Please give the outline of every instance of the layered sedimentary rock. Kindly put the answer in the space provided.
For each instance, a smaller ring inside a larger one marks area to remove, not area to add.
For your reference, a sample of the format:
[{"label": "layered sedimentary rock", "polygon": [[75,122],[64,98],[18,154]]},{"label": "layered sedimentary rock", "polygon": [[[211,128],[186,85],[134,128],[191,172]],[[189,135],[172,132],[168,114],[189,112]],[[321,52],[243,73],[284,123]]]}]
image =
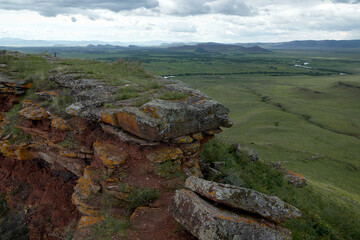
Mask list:
[{"label": "layered sedimentary rock", "polygon": [[211,200],[225,205],[251,213],[256,214],[269,220],[278,223],[282,222],[288,219],[301,217],[300,211],[294,207],[284,202],[277,197],[273,196],[269,196],[248,188],[239,187],[227,184],[222,184],[194,177],[189,177],[186,181],[185,186],[198,194]]},{"label": "layered sedimentary rock", "polygon": [[290,231],[281,227],[244,214],[238,213],[217,207],[201,198],[193,192],[188,190],[183,189],[181,190],[177,190],[170,206],[169,210],[176,220],[180,223],[194,235],[201,240],[246,239],[270,240],[287,239],[292,239]]},{"label": "layered sedimentary rock", "polygon": [[[227,117],[228,109],[200,92],[192,89],[179,82],[156,79],[162,91],[182,92],[186,97],[180,100],[166,100],[158,99],[156,93],[148,102],[136,107],[132,99],[121,101],[116,100],[115,96],[118,90],[127,86],[109,86],[101,80],[84,77],[84,73],[60,73],[56,70],[49,72],[48,84],[59,88],[37,91],[31,99],[20,100],[32,83],[6,75],[7,65],[1,65],[0,78],[1,123],[8,128],[0,140],[1,164],[0,176],[2,180],[0,188],[4,194],[10,191],[3,183],[14,181],[19,185],[29,186],[24,190],[29,191],[31,200],[21,191],[15,192],[11,204],[24,204],[25,209],[31,209],[27,213],[31,227],[30,236],[35,239],[58,239],[67,238],[65,228],[76,228],[75,239],[85,239],[91,225],[119,216],[126,216],[135,211],[135,215],[131,218],[138,231],[129,231],[129,236],[133,238],[146,239],[150,236],[154,239],[168,239],[172,232],[178,227],[168,210],[175,187],[184,183],[183,176],[202,175],[197,160],[201,150],[201,146],[219,132],[221,126],[230,127],[232,121]],[[67,89],[67,93],[73,96],[74,102],[54,112],[51,107],[62,101],[62,89]],[[182,231],[173,235],[173,239],[192,239],[188,232]],[[11,114],[16,121],[10,122],[5,115],[16,103],[20,103]],[[158,220],[149,220],[149,213],[156,213]],[[31,164],[31,173],[25,172],[23,166]],[[37,185],[36,178],[42,176],[44,180]],[[143,194],[149,202],[137,198]],[[56,64],[56,59],[48,59],[52,64]],[[29,176],[14,171],[19,169]],[[137,207],[146,207],[150,210],[141,210]],[[67,115],[58,113],[66,109]],[[143,227],[144,222],[152,227]],[[10,126],[17,131],[9,131]],[[19,57],[14,53],[10,54],[14,57]],[[38,232],[35,226],[40,226]],[[25,59],[27,55],[20,55]],[[56,182],[59,186],[53,187]],[[58,194],[63,194],[61,199]]]}]

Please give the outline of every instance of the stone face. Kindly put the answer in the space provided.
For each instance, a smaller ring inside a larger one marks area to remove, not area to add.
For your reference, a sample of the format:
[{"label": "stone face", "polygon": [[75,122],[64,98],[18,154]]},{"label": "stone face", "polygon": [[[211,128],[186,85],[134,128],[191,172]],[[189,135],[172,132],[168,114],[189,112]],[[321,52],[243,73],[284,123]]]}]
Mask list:
[{"label": "stone face", "polygon": [[60,117],[52,117],[51,120],[51,127],[53,127],[61,131],[66,131],[70,130],[70,126],[66,120]]},{"label": "stone face", "polygon": [[50,113],[44,110],[46,109],[39,107],[27,107],[19,111],[19,115],[27,119],[32,120],[40,120],[47,119],[50,117]]},{"label": "stone face", "polygon": [[101,160],[104,165],[108,168],[112,169],[125,163],[129,156],[123,151],[117,147],[118,146],[108,144],[104,144],[97,142],[96,141],[93,145],[95,153]]},{"label": "stone face", "polygon": [[29,150],[31,150],[31,146],[26,145],[22,144],[16,145],[9,144],[8,141],[4,140],[6,141],[0,141],[0,151],[4,156],[19,160],[27,160],[34,159],[37,157]]},{"label": "stone face", "polygon": [[295,185],[299,187],[303,187],[307,185],[307,182],[305,177],[301,175],[291,171],[287,170],[285,170],[285,175],[288,179],[288,182],[291,184]]},{"label": "stone face", "polygon": [[194,177],[189,177],[186,181],[185,186],[197,193],[209,199],[229,206],[235,208],[256,214],[277,223],[282,222],[288,219],[301,217],[300,211],[296,208],[286,203],[274,196],[269,196],[253,190],[226,184],[221,184]]},{"label": "stone face", "polygon": [[179,160],[183,157],[183,153],[179,148],[171,147],[165,147],[163,148],[157,149],[157,150],[151,153],[146,156],[149,160],[155,163],[160,163],[165,162],[169,160],[175,160],[173,161]]},{"label": "stone face", "polygon": [[228,211],[214,206],[201,198],[192,191],[181,189],[183,190],[177,190],[171,203],[169,210],[173,217],[189,231],[195,236],[201,240],[213,240],[236,239],[251,239],[264,240],[287,239],[292,239],[290,231],[281,227],[247,216]]},{"label": "stone face", "polygon": [[86,165],[84,160],[76,158],[76,156],[72,157],[61,156],[61,155],[55,153],[50,151],[45,151],[47,152],[40,152],[38,153],[41,159],[42,159],[47,162],[51,165],[58,164],[65,168],[77,176],[82,176],[82,171],[83,169]]},{"label": "stone face", "polygon": [[[174,101],[155,99],[142,105],[141,107],[131,107],[127,103],[119,101],[115,101],[114,95],[119,88],[117,87],[106,86],[103,82],[95,79],[83,79],[77,74],[54,74],[50,79],[71,90],[76,102],[66,108],[66,112],[71,115],[81,117],[91,121],[97,121],[121,128],[130,133],[140,138],[151,141],[161,141],[186,136],[181,139],[178,139],[179,143],[191,143],[192,139],[189,135],[194,133],[216,129],[220,127],[231,127],[232,123],[228,116],[229,110],[219,103],[211,99],[199,91],[193,89],[178,81],[166,81],[162,80],[165,89],[172,91],[178,91],[190,95],[184,100],[178,101]],[[116,103],[117,109],[103,109],[105,103]],[[199,140],[201,136],[196,135]]]}]

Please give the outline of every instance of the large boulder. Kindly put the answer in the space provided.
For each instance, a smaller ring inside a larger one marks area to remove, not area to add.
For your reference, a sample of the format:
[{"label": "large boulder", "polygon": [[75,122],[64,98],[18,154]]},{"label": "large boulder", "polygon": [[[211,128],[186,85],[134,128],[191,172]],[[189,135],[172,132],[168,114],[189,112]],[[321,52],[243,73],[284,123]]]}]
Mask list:
[{"label": "large boulder", "polygon": [[213,201],[227,205],[231,207],[235,208],[259,215],[272,221],[277,223],[282,222],[288,219],[301,217],[300,211],[296,208],[284,202],[277,197],[263,194],[254,190],[227,184],[222,184],[194,177],[189,177],[186,181],[185,186],[195,192]]},{"label": "large boulder", "polygon": [[231,240],[250,239],[265,240],[292,239],[290,231],[274,224],[241,214],[222,209],[213,205],[201,198],[193,192],[188,190],[183,189],[181,190],[177,190],[171,203],[169,210],[173,217],[189,231],[195,236],[201,240]]}]

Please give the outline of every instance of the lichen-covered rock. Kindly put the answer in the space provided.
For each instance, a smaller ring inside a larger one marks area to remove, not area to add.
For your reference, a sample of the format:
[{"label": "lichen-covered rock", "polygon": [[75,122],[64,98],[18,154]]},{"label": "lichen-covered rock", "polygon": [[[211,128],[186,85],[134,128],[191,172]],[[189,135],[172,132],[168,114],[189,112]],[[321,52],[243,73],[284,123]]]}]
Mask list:
[{"label": "lichen-covered rock", "polygon": [[9,144],[9,142],[5,140],[6,141],[0,141],[0,151],[4,156],[19,160],[26,160],[35,159],[36,157],[36,155],[32,152],[30,151],[32,147],[26,144]]},{"label": "lichen-covered rock", "polygon": [[57,92],[53,91],[41,91],[43,92],[38,92],[35,94],[41,98],[41,99],[46,100],[52,100],[59,96],[59,94]]},{"label": "lichen-covered rock", "polygon": [[86,216],[82,216],[79,221],[78,224],[78,228],[83,228],[90,227],[94,225],[103,221],[104,220],[103,217],[98,217]]},{"label": "lichen-covered rock", "polygon": [[305,177],[301,175],[291,171],[287,170],[285,170],[285,175],[288,179],[288,182],[291,184],[295,185],[299,187],[303,187],[307,185],[307,182]]},{"label": "lichen-covered rock", "polygon": [[51,120],[51,127],[55,128],[61,131],[66,131],[70,130],[70,126],[66,120],[60,117],[52,117]]},{"label": "lichen-covered rock", "polygon": [[35,106],[33,107],[27,107],[19,111],[19,115],[27,119],[32,120],[40,120],[47,119],[50,117],[50,113],[45,110],[44,108]]},{"label": "lichen-covered rock", "polygon": [[222,184],[194,177],[189,177],[186,181],[185,186],[197,193],[216,202],[224,204],[229,206],[235,208],[259,215],[272,221],[277,223],[282,222],[288,219],[301,217],[301,214],[299,210],[291,205],[286,203],[274,196],[269,196],[261,193],[254,190],[235,186],[227,184]]},{"label": "lichen-covered rock", "polygon": [[176,138],[172,139],[172,142],[179,144],[186,144],[191,143],[195,140],[192,137],[188,136],[183,136]]},{"label": "lichen-covered rock", "polygon": [[239,144],[233,144],[232,147],[235,148],[235,154],[240,157],[244,156],[242,155],[244,154],[248,156],[251,162],[255,162],[258,161],[258,153],[254,150],[251,148],[244,146],[243,146]]},{"label": "lichen-covered rock", "polygon": [[231,212],[217,207],[204,200],[191,191],[182,189],[183,190],[177,190],[171,203],[169,210],[173,217],[182,225],[195,236],[201,240],[247,239],[268,240],[292,239],[290,231],[279,226],[267,222],[261,221],[255,218],[238,213]]},{"label": "lichen-covered rock", "polygon": [[183,152],[178,148],[174,147],[164,147],[159,149],[158,149],[151,153],[146,156],[149,160],[155,163],[160,163],[165,162],[169,160],[175,160],[173,161],[180,160],[181,160],[183,156]]},{"label": "lichen-covered rock", "polygon": [[123,151],[118,147],[114,145],[108,144],[104,144],[97,142],[96,141],[93,145],[95,153],[101,160],[104,165],[108,168],[112,169],[125,163],[129,156],[128,155],[125,151]]}]

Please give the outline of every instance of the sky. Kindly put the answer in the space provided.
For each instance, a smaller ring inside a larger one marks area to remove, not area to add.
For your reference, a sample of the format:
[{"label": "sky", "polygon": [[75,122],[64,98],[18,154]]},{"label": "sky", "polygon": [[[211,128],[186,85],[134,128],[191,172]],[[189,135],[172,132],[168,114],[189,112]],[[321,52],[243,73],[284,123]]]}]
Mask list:
[{"label": "sky", "polygon": [[17,38],[37,40],[68,40],[72,41],[89,40],[131,42],[141,42],[157,40],[169,42],[215,42],[234,43],[257,42],[279,42],[295,40],[317,40],[330,39],[341,40],[360,39],[360,0],[0,0],[0,38]]}]

